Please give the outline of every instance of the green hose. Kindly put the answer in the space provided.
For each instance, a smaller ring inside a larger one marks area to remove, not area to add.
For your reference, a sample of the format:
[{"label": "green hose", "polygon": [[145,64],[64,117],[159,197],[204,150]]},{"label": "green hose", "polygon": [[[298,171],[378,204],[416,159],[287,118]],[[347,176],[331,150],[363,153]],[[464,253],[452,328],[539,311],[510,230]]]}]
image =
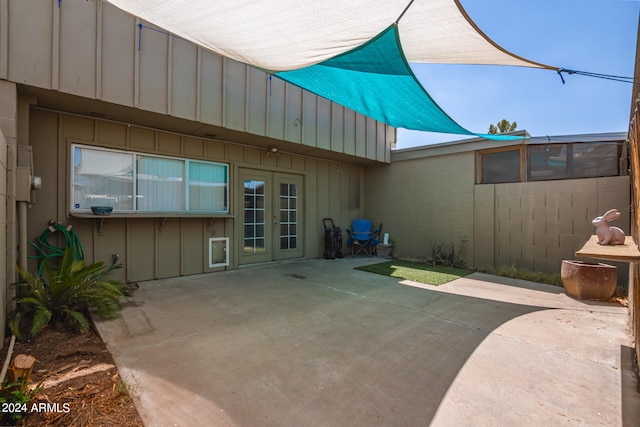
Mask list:
[{"label": "green hose", "polygon": [[[84,254],[81,242],[71,225],[65,226],[54,221],[51,221],[49,226],[38,236],[35,242],[27,242],[36,249],[38,255],[32,255],[28,258],[38,259],[38,276],[41,277],[42,267],[44,261],[62,257],[67,247],[73,248],[74,260],[84,260]],[[49,237],[56,232],[60,233],[64,236],[65,244],[62,248],[49,243]]]},{"label": "green hose", "polygon": [[[36,249],[37,255],[27,256],[30,258],[38,260],[38,277],[42,277],[43,262],[51,262],[50,259],[61,258],[64,254],[65,250],[70,247],[73,249],[74,260],[80,261],[84,261],[84,252],[80,240],[71,225],[65,226],[51,219],[48,227],[37,237],[36,242],[27,242]],[[114,254],[111,264],[107,268],[102,270],[100,273],[93,277],[94,281],[100,279],[119,266],[118,262],[119,256]],[[56,232],[60,233],[64,236],[65,244],[62,248],[54,245],[49,242],[49,237]]]}]

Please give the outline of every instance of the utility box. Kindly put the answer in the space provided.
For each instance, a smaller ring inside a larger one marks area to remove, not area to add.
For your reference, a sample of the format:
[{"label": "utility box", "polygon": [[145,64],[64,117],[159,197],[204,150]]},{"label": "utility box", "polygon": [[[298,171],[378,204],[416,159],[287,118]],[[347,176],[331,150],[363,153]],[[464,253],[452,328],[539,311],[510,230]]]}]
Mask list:
[{"label": "utility box", "polygon": [[19,166],[16,169],[16,201],[31,202],[31,172],[29,167]]},{"label": "utility box", "polygon": [[35,202],[32,190],[39,190],[41,187],[41,181],[40,177],[33,176],[33,162],[32,147],[25,145],[18,145],[17,158],[17,164],[15,177],[16,181],[16,201],[23,202]]}]

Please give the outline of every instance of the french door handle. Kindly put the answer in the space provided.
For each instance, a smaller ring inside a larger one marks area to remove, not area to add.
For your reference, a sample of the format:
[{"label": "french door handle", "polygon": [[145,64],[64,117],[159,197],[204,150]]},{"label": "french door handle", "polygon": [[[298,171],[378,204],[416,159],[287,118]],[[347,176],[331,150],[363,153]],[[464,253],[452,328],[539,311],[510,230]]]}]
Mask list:
[{"label": "french door handle", "polygon": [[278,224],[278,221],[276,216],[274,214],[273,219],[273,224]]}]

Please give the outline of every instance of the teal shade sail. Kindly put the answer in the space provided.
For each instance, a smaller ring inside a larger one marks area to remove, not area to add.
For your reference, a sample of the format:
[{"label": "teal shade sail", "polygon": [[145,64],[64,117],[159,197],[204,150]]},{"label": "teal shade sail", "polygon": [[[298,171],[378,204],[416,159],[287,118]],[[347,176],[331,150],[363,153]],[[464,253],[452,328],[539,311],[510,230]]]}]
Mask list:
[{"label": "teal shade sail", "polygon": [[460,126],[441,109],[422,86],[411,70],[401,48],[397,26],[394,24],[374,38],[360,47],[315,65],[296,70],[274,73],[276,77],[393,127],[424,131],[478,136],[494,139],[519,139],[519,136],[480,134],[474,133]]}]

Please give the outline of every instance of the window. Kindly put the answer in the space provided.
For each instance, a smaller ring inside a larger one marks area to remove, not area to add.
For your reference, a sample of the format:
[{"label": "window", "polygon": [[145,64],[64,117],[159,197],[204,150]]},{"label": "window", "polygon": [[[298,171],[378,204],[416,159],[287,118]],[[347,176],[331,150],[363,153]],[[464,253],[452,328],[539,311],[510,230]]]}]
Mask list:
[{"label": "window", "polygon": [[570,179],[619,175],[619,165],[620,149],[618,143],[582,143],[533,145],[527,147],[529,159],[528,180],[533,181],[559,179]]},{"label": "window", "polygon": [[480,183],[507,183],[512,182],[588,178],[595,177],[618,176],[620,172],[619,162],[622,151],[620,142],[608,142],[529,144],[522,146],[505,148],[483,151],[478,154],[480,171],[478,177]]},{"label": "window", "polygon": [[112,206],[115,212],[165,212],[228,213],[228,165],[219,163],[158,156],[76,145],[72,145],[72,174],[71,181],[72,191],[71,210],[75,212],[89,211],[92,206]]},{"label": "window", "polygon": [[521,182],[521,149],[512,149],[496,151],[491,151],[480,153],[481,176],[480,183],[496,183],[517,182]]},{"label": "window", "polygon": [[111,206],[116,210],[133,210],[133,173],[134,169],[133,156],[118,152],[88,149],[76,146],[72,148],[73,176],[72,180],[73,210],[88,209],[92,206]]},{"label": "window", "polygon": [[571,150],[571,144],[554,144],[553,146],[547,145],[540,145],[530,146],[528,150],[529,162],[528,175],[528,179],[532,181],[540,180],[563,179],[568,178],[568,173],[567,158],[572,158],[567,156],[567,152]]},{"label": "window", "polygon": [[177,159],[161,158],[143,155],[136,155],[136,190],[137,210],[144,211],[185,211],[185,182],[184,175],[185,162]]}]

